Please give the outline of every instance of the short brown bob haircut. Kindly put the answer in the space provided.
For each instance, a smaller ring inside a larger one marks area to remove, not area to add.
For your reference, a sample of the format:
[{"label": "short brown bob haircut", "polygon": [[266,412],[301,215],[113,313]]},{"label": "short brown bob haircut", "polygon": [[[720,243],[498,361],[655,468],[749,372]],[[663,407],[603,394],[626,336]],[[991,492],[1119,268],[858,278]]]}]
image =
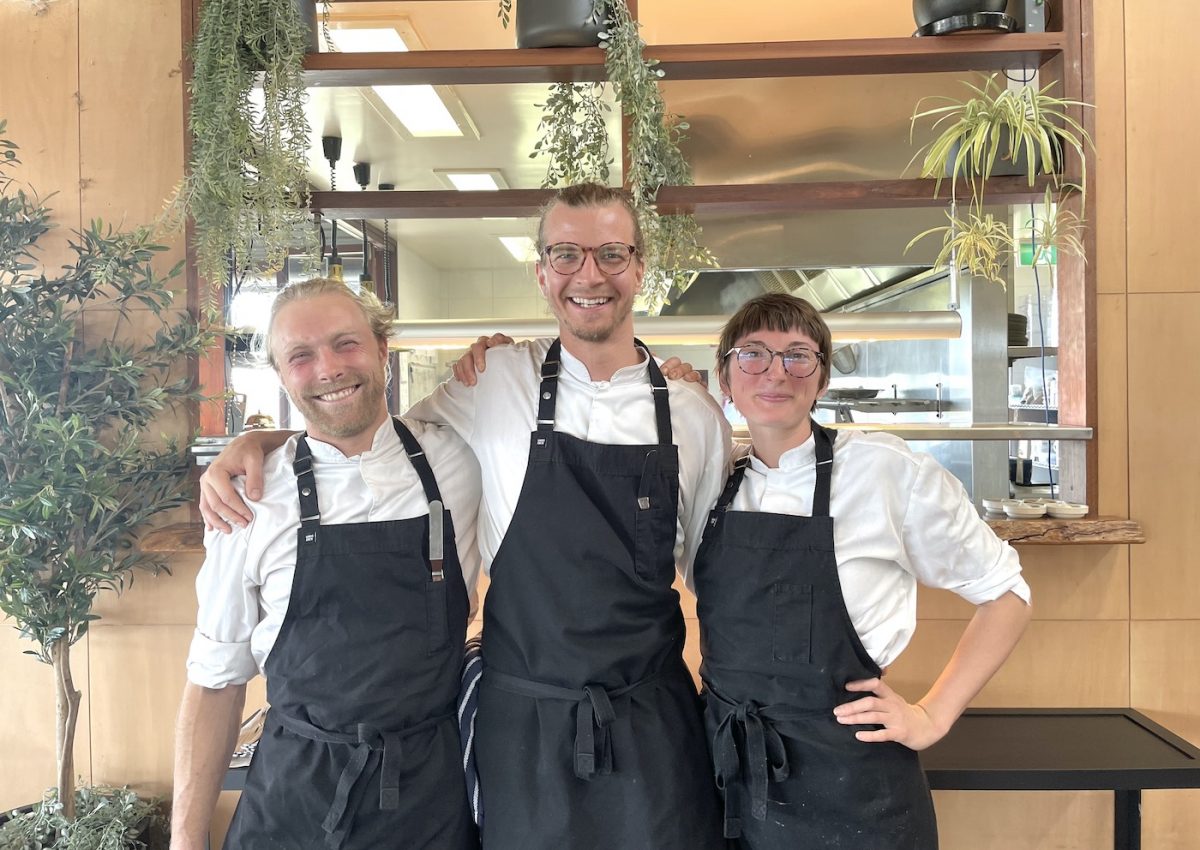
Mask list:
[{"label": "short brown bob haircut", "polygon": [[820,371],[821,387],[828,386],[832,351],[831,332],[820,312],[804,299],[781,293],[769,293],[752,298],[733,314],[723,328],[718,342],[716,366],[723,388],[728,386],[730,365],[725,355],[746,335],[763,330],[782,332],[797,330],[816,342],[821,356]]}]

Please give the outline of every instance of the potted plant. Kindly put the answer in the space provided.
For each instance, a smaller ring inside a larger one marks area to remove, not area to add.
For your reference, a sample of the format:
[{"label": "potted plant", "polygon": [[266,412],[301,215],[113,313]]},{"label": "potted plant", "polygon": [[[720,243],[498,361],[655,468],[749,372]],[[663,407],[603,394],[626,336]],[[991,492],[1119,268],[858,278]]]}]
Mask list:
[{"label": "potted plant", "polygon": [[934,22],[952,17],[988,12],[996,13],[1005,11],[1008,0],[912,0],[914,19],[918,27],[924,27]]},{"label": "potted plant", "polygon": [[[989,279],[1001,280],[1002,262],[1014,243],[1007,223],[984,211],[987,179],[1000,172],[1023,174],[1031,187],[1040,173],[1050,178],[1041,217],[1036,215],[1032,227],[1041,256],[1052,247],[1074,253],[1083,252],[1078,236],[1082,223],[1076,213],[1054,200],[1056,192],[1086,191],[1086,147],[1094,147],[1090,136],[1070,110],[1090,106],[1085,103],[1053,96],[1054,82],[1040,88],[1027,84],[1011,90],[992,74],[980,85],[964,82],[973,95],[962,100],[945,96],[921,99],[911,119],[910,143],[918,122],[931,118],[936,137],[918,150],[911,162],[920,161],[920,177],[935,178],[935,195],[939,192],[943,179],[950,178],[952,198],[948,225],[923,231],[909,243],[909,247],[930,234],[942,233],[944,242],[935,264],[944,267],[953,259],[958,265]],[[1058,168],[1067,150],[1075,152],[1081,165],[1080,184],[1067,184]],[[960,178],[968,188],[965,217],[959,217],[957,195]],[[931,99],[939,105],[922,108]]]},{"label": "potted plant", "polygon": [[[308,213],[307,158],[309,127],[304,111],[306,95],[302,77],[303,56],[315,46],[315,8],[311,0],[205,0],[192,52],[193,72],[189,118],[192,146],[190,167],[180,195],[180,206],[195,220],[195,246],[200,275],[212,285],[221,285],[233,272],[278,270],[298,240],[310,254],[315,253],[315,238]],[[256,103],[256,87],[261,78],[261,106]]]},{"label": "potted plant", "polygon": [[[695,267],[716,265],[714,256],[699,243],[700,229],[692,215],[659,215],[656,206],[657,191],[664,185],[693,185],[692,172],[680,149],[688,124],[668,112],[658,82],[663,75],[656,60],[645,58],[639,23],[632,17],[625,0],[585,0],[592,5],[592,15],[605,14],[599,45],[605,50],[606,77],[628,123],[628,168],[624,176],[642,225],[647,249],[647,274],[642,296],[651,313],[662,307],[671,291],[682,292],[690,281]],[[543,155],[550,158],[543,187],[555,187],[585,180],[608,183],[611,159],[604,117],[609,107],[603,99],[604,84],[555,83],[550,87],[532,156]],[[502,20],[506,1],[501,0]]]},{"label": "potted plant", "polygon": [[[177,402],[200,399],[191,382],[179,369],[210,342],[194,321],[173,311],[170,284],[182,264],[161,276],[152,265],[163,251],[146,228],[120,233],[96,221],[72,240],[73,260],[52,277],[36,271],[36,244],[51,226],[44,202],[16,185],[10,171],[18,162],[16,145],[4,136],[4,122],[0,122],[0,323],[5,331],[0,337],[0,609],[34,645],[27,653],[54,668],[56,685],[57,786],[29,816],[12,820],[0,835],[0,847],[92,847],[72,843],[77,806],[127,812],[130,805],[124,791],[76,790],[72,751],[81,697],[72,674],[71,649],[97,618],[91,604],[101,589],[122,590],[136,569],[159,570],[160,564],[134,547],[137,529],[158,512],[190,501],[187,457],[171,442],[155,447],[148,429],[155,417]],[[26,829],[55,831],[63,842],[17,843]],[[89,333],[84,336],[80,319],[88,309]],[[139,330],[132,329],[135,307]]]}]

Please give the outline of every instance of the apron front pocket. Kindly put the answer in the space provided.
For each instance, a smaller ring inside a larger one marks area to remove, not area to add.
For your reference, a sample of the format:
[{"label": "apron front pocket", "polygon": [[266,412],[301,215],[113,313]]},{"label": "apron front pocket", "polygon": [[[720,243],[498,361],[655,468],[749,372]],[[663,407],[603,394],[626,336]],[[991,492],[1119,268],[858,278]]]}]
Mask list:
[{"label": "apron front pocket", "polygon": [[675,570],[674,551],[676,524],[676,511],[652,507],[638,510],[635,515],[634,557],[636,575],[643,581],[654,584],[664,581],[672,582]]},{"label": "apron front pocket", "polygon": [[772,586],[772,636],[773,640],[772,657],[775,662],[811,664],[811,632],[813,593],[813,586],[778,582]]},{"label": "apron front pocket", "polygon": [[427,654],[431,655],[444,650],[448,645],[449,641],[446,581],[430,581],[426,582],[425,594],[426,604],[426,618]]}]

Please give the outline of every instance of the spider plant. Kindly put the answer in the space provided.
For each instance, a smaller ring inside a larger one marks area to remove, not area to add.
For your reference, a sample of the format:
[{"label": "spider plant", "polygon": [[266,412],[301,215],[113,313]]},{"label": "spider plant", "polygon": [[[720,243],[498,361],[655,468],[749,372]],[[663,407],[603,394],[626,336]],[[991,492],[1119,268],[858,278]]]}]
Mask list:
[{"label": "spider plant", "polygon": [[928,229],[912,239],[906,248],[906,252],[916,243],[927,236],[937,233],[943,234],[943,244],[934,264],[938,267],[948,267],[952,261],[960,268],[966,268],[972,275],[1005,284],[1002,272],[1006,255],[1012,251],[1013,240],[1008,227],[1004,221],[995,219],[992,213],[981,214],[972,209],[964,220],[947,211],[948,225]]},{"label": "spider plant", "polygon": [[[1024,163],[1028,185],[1033,186],[1038,173],[1050,175],[1055,186],[1062,185],[1054,166],[1063,150],[1070,149],[1078,153],[1082,168],[1081,187],[1086,185],[1085,145],[1095,149],[1090,135],[1071,113],[1072,108],[1091,107],[1084,102],[1052,96],[1049,92],[1058,84],[1051,82],[1039,89],[1029,84],[1010,90],[993,73],[981,85],[963,82],[975,95],[965,100],[944,96],[921,98],[910,120],[910,144],[919,121],[933,119],[932,129],[940,131],[936,138],[918,150],[911,162],[921,161],[920,176],[936,178],[935,195],[940,189],[942,179],[949,174],[953,186],[961,175],[969,184],[975,206],[982,207],[985,181],[991,176],[998,158],[1017,164]],[[942,103],[922,110],[926,102]]]}]

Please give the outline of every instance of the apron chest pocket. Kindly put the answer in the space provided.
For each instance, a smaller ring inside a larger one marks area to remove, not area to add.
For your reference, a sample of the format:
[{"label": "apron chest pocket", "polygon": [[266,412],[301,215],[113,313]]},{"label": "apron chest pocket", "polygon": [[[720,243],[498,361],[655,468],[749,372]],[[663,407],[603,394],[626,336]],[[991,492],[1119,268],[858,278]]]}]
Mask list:
[{"label": "apron chest pocket", "polygon": [[656,584],[662,581],[673,582],[675,569],[674,552],[676,521],[675,511],[652,507],[637,510],[635,517],[634,559],[637,576],[643,581]]},{"label": "apron chest pocket", "polygon": [[448,581],[430,581],[425,582],[427,653],[431,655],[445,649],[449,642],[447,599],[446,588]]},{"label": "apron chest pocket", "polygon": [[813,590],[811,585],[802,585],[779,582],[772,585],[772,659],[778,663],[811,663],[811,631]]}]

